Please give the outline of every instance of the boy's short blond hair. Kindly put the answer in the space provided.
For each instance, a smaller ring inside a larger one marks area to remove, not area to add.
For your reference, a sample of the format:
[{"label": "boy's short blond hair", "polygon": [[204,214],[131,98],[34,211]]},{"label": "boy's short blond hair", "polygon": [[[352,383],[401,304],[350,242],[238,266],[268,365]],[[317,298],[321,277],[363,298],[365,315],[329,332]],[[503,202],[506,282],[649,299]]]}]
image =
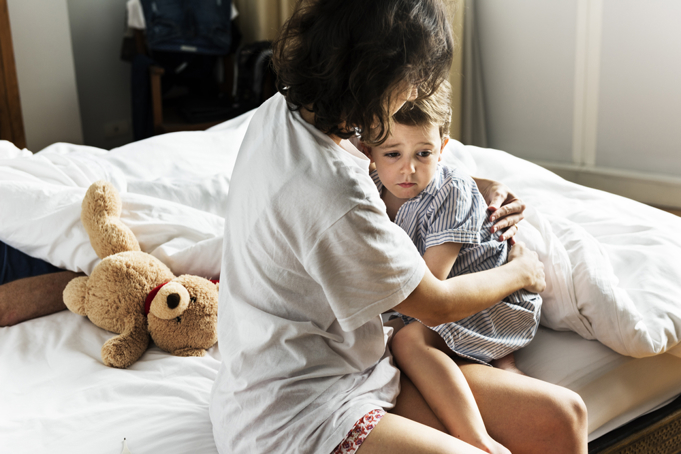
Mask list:
[{"label": "boy's short blond hair", "polygon": [[451,121],[452,112],[451,103],[451,84],[445,79],[436,91],[430,96],[425,98],[407,102],[394,116],[394,122],[409,126],[416,126],[423,127],[433,125],[438,126],[441,138],[448,137]]}]

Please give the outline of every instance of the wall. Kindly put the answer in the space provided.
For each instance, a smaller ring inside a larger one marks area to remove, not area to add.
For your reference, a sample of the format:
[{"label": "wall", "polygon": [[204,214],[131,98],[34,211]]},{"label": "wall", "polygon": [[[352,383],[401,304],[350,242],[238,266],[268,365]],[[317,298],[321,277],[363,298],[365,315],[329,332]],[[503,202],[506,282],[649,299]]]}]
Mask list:
[{"label": "wall", "polygon": [[125,0],[8,0],[23,115],[28,149],[38,151],[48,145],[59,141],[90,145],[107,149],[122,145],[132,140],[131,121],[130,64],[120,60],[121,41],[125,30]]},{"label": "wall", "polygon": [[126,0],[67,0],[74,59],[84,139],[86,144],[106,149],[116,147],[132,141],[130,77],[131,72],[130,63],[120,60],[120,53],[122,40],[126,27]]},{"label": "wall", "polygon": [[8,0],[8,5],[25,132],[28,150],[37,151],[55,142],[83,143],[70,33],[66,0]]},{"label": "wall", "polygon": [[681,67],[681,28],[677,26],[681,11],[681,2],[673,0],[486,0],[475,3],[477,7],[489,145],[539,163],[571,180],[661,206],[681,207]]}]

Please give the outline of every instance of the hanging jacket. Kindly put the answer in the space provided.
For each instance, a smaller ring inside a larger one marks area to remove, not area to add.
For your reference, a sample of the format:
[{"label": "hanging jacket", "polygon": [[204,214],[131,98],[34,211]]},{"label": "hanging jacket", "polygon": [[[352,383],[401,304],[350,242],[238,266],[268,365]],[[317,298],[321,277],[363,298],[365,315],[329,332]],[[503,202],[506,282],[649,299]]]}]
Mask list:
[{"label": "hanging jacket", "polygon": [[148,47],[153,51],[186,52],[213,55],[224,55],[229,53],[232,49],[231,14],[231,0],[141,0],[146,24],[146,38]]}]

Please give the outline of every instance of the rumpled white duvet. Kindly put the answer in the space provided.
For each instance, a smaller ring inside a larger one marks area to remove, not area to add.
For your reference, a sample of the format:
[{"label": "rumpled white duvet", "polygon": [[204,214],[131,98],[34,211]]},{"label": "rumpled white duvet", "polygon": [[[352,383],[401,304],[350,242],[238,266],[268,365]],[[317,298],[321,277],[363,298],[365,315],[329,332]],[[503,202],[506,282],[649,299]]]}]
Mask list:
[{"label": "rumpled white duvet", "polygon": [[[238,149],[252,114],[247,114],[204,132],[183,132],[159,136],[109,151],[96,148],[59,143],[34,154],[0,141],[0,240],[31,255],[70,270],[90,272],[98,260],[79,219],[81,202],[88,185],[99,179],[110,180],[120,191],[123,203],[122,219],[134,231],[143,249],[165,262],[177,274],[188,273],[217,278],[219,273],[225,213],[223,207]],[[546,270],[548,286],[543,295],[542,325],[558,330],[572,330],[587,339],[596,339],[622,355],[641,357],[662,353],[678,344],[681,329],[681,218],[624,198],[571,183],[542,168],[498,150],[477,148],[450,141],[443,160],[466,169],[470,174],[507,183],[527,204],[526,220],[521,223],[519,238],[538,252]]]}]

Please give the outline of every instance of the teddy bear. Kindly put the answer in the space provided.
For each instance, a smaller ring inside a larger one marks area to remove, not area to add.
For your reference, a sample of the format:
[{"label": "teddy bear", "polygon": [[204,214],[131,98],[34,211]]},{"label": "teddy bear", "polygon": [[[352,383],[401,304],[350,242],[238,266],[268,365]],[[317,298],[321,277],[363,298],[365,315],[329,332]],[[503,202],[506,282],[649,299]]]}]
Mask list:
[{"label": "teddy bear", "polygon": [[202,356],[217,340],[217,320],[218,286],[216,282],[192,275],[175,276],[168,267],[152,255],[142,252],[139,244],[133,233],[120,219],[122,204],[117,190],[107,181],[97,181],[90,186],[82,202],[81,221],[89,236],[91,245],[102,260],[95,267],[89,277],[78,277],[69,282],[63,293],[64,301],[68,309],[77,314],[87,316],[95,325],[118,335],[105,342],[100,353],[105,365],[117,368],[127,368],[138,360],[147,349],[150,337],[158,347],[176,356]]}]

